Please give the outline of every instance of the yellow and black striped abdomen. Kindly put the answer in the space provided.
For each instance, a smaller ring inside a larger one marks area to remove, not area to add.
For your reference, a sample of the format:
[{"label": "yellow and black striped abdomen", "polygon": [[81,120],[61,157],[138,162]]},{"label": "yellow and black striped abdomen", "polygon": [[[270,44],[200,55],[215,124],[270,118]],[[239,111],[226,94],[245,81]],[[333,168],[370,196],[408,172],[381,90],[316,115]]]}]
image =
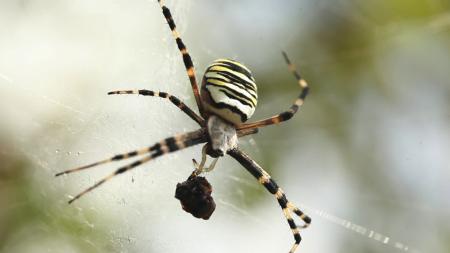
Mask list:
[{"label": "yellow and black striped abdomen", "polygon": [[257,88],[253,77],[249,69],[239,62],[227,59],[218,59],[207,68],[203,78],[201,94],[205,110],[209,113],[217,115],[233,124],[238,125],[248,120],[254,112],[257,104]]}]

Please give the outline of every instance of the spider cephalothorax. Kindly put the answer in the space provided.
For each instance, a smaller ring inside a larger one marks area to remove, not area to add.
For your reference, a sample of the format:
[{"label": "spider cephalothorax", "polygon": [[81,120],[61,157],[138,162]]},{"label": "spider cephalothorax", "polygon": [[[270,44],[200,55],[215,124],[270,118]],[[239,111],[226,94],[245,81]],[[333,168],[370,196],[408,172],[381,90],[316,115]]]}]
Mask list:
[{"label": "spider cephalothorax", "polygon": [[[206,180],[202,179],[199,175],[213,169],[219,157],[227,154],[237,161],[259,181],[277,200],[287,220],[293,234],[295,241],[290,251],[291,253],[295,251],[301,240],[299,229],[307,227],[312,220],[292,203],[288,201],[283,191],[265,170],[239,148],[238,143],[238,138],[243,136],[257,133],[259,128],[289,120],[298,110],[302,106],[309,89],[306,82],[295,69],[283,51],[283,56],[301,88],[300,94],[289,109],[269,118],[250,123],[245,123],[254,113],[257,103],[257,87],[249,69],[242,64],[233,60],[223,59],[216,60],[207,68],[203,78],[200,92],[195,75],[194,66],[185,45],[177,32],[175,23],[169,9],[164,5],[163,1],[158,0],[162,9],[163,14],[172,32],[183,59],[199,112],[198,114],[177,98],[165,92],[159,92],[147,90],[128,90],[112,91],[107,94],[137,94],[145,96],[155,96],[167,99],[183,111],[186,115],[199,124],[200,129],[194,131],[173,136],[147,147],[129,152],[116,155],[107,159],[84,166],[64,171],[56,174],[57,176],[87,169],[95,166],[138,156],[144,157],[119,168],[96,183],[71,199],[69,204],[116,176],[163,155],[196,145],[205,143],[202,150],[202,159],[199,164],[194,160],[195,169],[188,180],[176,188],[181,191],[178,196],[182,203],[184,209],[201,218],[208,218],[214,210],[215,205],[210,195],[212,190]],[[293,219],[293,213],[301,218],[305,224],[301,228],[297,226]],[[215,158],[209,166],[205,166],[208,155]]]},{"label": "spider cephalothorax", "polygon": [[206,148],[206,152],[209,156],[217,158],[217,157],[222,156],[229,150],[233,148],[237,147],[238,141],[236,129],[234,126],[221,118],[215,115],[210,115],[207,122],[207,127],[209,138],[209,142]]}]

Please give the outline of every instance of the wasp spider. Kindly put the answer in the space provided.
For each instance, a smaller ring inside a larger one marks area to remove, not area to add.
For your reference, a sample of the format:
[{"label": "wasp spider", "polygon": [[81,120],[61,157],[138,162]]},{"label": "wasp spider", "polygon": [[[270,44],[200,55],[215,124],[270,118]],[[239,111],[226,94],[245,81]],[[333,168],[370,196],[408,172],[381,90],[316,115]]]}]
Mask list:
[{"label": "wasp spider", "polygon": [[[249,69],[237,61],[226,59],[219,59],[213,62],[206,70],[199,90],[195,74],[193,63],[185,45],[180,37],[170,10],[164,5],[164,1],[158,0],[165,18],[169,26],[181,54],[194,95],[199,112],[199,115],[176,97],[167,93],[148,90],[126,90],[112,91],[107,94],[135,94],[165,98],[180,109],[201,126],[198,130],[169,137],[151,146],[125,153],[116,155],[110,158],[84,166],[60,172],[56,176],[84,170],[95,166],[138,156],[144,157],[116,170],[77,195],[68,202],[71,203],[116,176],[163,155],[196,145],[204,143],[201,163],[197,164],[193,175],[198,175],[213,168],[218,158],[227,154],[236,160],[266,188],[269,192],[275,196],[292,231],[295,241],[290,251],[291,253],[295,251],[301,240],[299,229],[307,227],[312,220],[292,203],[288,201],[283,191],[263,168],[238,147],[238,137],[257,133],[259,128],[289,120],[298,110],[302,105],[309,89],[306,82],[295,69],[284,51],[283,56],[301,88],[300,94],[288,110],[266,119],[250,123],[245,123],[254,113],[257,103],[257,87],[254,79]],[[297,226],[293,219],[292,213],[303,219],[304,226]],[[207,155],[215,159],[209,167],[205,166]]]}]

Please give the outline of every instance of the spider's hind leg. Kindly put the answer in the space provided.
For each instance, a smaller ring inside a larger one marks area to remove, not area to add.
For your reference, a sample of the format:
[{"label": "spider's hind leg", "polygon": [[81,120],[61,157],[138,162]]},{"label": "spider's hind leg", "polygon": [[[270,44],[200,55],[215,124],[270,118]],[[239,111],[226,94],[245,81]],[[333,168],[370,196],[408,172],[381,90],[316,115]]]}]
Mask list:
[{"label": "spider's hind leg", "polygon": [[176,25],[172,15],[168,7],[166,7],[163,0],[158,0],[164,16],[167,22],[175,40],[178,48],[182,56],[183,62],[185,66],[186,71],[189,78],[194,95],[198,108],[200,112],[200,115],[204,116],[203,111],[203,107],[200,96],[198,85],[195,74],[194,66],[190,55],[176,28]]},{"label": "spider's hind leg", "polygon": [[269,118],[250,123],[246,123],[240,126],[239,130],[256,128],[260,128],[262,127],[280,123],[288,120],[292,118],[296,114],[299,109],[304,103],[305,99],[309,92],[309,87],[305,79],[303,79],[290,60],[284,50],[282,53],[290,71],[294,76],[296,78],[297,82],[301,89],[300,93],[293,103],[289,109],[276,115]]},{"label": "spider's hind leg", "polygon": [[108,95],[121,94],[137,94],[145,96],[149,96],[158,97],[162,98],[167,99],[181,110],[200,125],[201,126],[205,125],[205,120],[201,117],[197,115],[197,114],[178,98],[172,95],[165,92],[161,92],[149,90],[141,89],[139,90],[120,90],[112,91],[108,92]]}]

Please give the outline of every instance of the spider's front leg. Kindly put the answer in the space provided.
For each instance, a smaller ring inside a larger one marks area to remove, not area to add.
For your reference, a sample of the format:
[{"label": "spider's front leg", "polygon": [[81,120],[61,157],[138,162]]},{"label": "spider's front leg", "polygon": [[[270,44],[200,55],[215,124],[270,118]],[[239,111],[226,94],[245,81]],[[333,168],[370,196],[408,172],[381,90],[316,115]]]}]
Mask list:
[{"label": "spider's front leg", "polygon": [[175,152],[207,141],[206,129],[202,128],[195,131],[185,133],[177,135],[164,139],[163,140],[145,148],[136,150],[129,152],[116,155],[107,159],[84,166],[64,171],[56,174],[55,176],[59,176],[83,170],[107,163],[118,161],[141,155],[147,154],[147,156],[127,165],[120,167],[110,174],[95,183],[95,184],[81,192],[70,200],[69,204],[73,202],[89,192],[90,192],[116,176],[122,174],[135,168],[156,158],[172,152]]},{"label": "spider's front leg", "polygon": [[[227,153],[239,162],[243,166],[271,193],[275,196],[282,210],[294,236],[295,242],[291,249],[288,253],[294,253],[301,240],[301,237],[299,231],[300,228],[305,228],[309,226],[311,222],[311,218],[303,213],[300,209],[293,204],[287,200],[286,196],[282,190],[270,176],[266,171],[262,169],[259,165],[246,154],[239,149],[235,148],[227,151]],[[302,219],[305,224],[299,228],[293,219],[291,214],[292,212]]]}]

